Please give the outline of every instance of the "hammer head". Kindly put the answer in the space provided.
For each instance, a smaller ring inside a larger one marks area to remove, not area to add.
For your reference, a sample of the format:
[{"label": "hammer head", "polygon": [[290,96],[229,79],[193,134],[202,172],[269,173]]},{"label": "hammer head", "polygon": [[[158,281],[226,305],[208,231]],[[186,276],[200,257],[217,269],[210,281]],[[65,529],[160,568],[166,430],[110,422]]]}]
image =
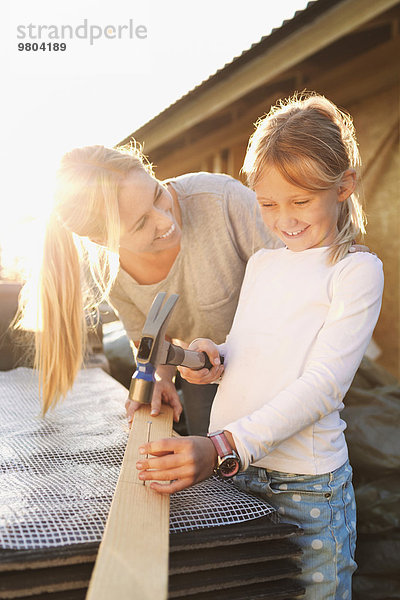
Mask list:
[{"label": "hammer head", "polygon": [[155,372],[159,364],[165,364],[169,345],[165,340],[165,332],[171,315],[179,296],[176,294],[171,295],[164,304],[166,296],[166,292],[161,292],[155,297],[145,322],[142,333],[137,355],[137,369],[132,377],[129,393],[129,398],[136,401],[147,404],[151,402],[155,380]]}]

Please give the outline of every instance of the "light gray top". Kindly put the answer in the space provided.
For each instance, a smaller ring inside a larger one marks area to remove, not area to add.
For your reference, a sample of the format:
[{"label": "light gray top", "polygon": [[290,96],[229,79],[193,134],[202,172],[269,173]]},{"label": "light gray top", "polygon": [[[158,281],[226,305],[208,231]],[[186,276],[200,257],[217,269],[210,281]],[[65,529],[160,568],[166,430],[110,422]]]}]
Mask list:
[{"label": "light gray top", "polygon": [[271,248],[283,246],[281,242],[268,231],[263,224],[254,193],[238,181],[226,175],[202,173],[184,175],[168,181],[176,191],[182,215],[182,232],[181,249],[167,277],[160,282],[149,285],[140,285],[121,267],[110,295],[110,301],[123,323],[129,338],[134,341],[139,340],[147,313],[156,294],[160,292],[177,293],[180,297],[168,325],[167,334],[171,337],[188,343],[198,337],[212,338],[217,344],[224,341],[232,323],[247,262],[251,255],[262,247]]}]

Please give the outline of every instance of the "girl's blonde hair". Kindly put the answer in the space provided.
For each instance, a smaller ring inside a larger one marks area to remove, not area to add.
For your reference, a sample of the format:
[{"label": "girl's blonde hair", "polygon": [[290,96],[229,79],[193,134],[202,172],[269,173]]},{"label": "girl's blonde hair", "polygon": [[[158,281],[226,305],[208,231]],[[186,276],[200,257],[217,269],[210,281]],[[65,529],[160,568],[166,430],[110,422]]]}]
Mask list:
[{"label": "girl's blonde hair", "polygon": [[[273,165],[288,182],[305,190],[316,191],[328,189],[339,184],[346,170],[352,168],[358,172],[361,162],[353,124],[350,116],[341,111],[330,101],[323,96],[311,93],[304,93],[281,101],[256,123],[256,129],[250,138],[243,167],[250,187],[254,188],[266,167]],[[360,201],[354,192],[340,206],[337,225],[338,234],[330,249],[329,262],[334,264],[343,258],[358,235],[365,232],[366,219]]]},{"label": "girl's blonde hair", "polygon": [[[118,271],[118,256],[120,225],[118,205],[118,194],[121,181],[133,170],[144,169],[152,175],[151,166],[136,146],[111,149],[99,145],[74,149],[63,157],[58,171],[54,206],[46,227],[41,268],[36,286],[37,294],[37,316],[35,328],[36,349],[35,366],[39,371],[40,390],[43,414],[68,392],[82,364],[86,343],[87,326],[97,312],[98,304],[107,297]],[[34,300],[30,281],[21,297],[16,327],[24,327],[30,303]]]}]

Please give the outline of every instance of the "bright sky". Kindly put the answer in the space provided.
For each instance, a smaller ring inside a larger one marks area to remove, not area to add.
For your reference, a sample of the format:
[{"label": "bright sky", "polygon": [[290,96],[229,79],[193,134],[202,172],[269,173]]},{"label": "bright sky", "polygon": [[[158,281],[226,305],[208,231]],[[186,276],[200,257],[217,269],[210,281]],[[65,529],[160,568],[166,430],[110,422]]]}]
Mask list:
[{"label": "bright sky", "polygon": [[[114,145],[261,38],[307,4],[306,0],[202,0],[198,2],[187,0],[118,0],[103,2],[96,0],[6,0],[7,37],[2,42],[3,74],[3,131],[6,135],[1,148],[1,164],[5,166],[3,178],[2,215],[7,214],[0,222],[0,245],[4,248],[21,248],[26,237],[20,222],[47,211],[51,203],[53,178],[60,156],[73,147],[94,144]],[[66,42],[66,51],[18,50],[18,44]],[[56,39],[63,25],[65,39]],[[89,33],[99,37],[101,29],[101,37],[90,42]]]}]

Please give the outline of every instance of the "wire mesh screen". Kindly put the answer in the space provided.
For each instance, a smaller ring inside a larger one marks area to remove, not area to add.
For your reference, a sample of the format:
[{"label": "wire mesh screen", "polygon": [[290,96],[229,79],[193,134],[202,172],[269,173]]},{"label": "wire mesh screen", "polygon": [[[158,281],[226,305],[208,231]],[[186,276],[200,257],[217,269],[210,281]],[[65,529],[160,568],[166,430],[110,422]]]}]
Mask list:
[{"label": "wire mesh screen", "polygon": [[[120,470],[128,434],[124,406],[127,390],[100,369],[88,369],[80,372],[72,390],[62,404],[42,418],[39,414],[37,374],[32,369],[19,368],[12,371],[0,372],[0,547],[6,549],[25,549],[44,548],[91,542],[100,542]],[[231,483],[213,478],[171,496],[170,531],[177,532],[236,523],[268,515],[275,512],[266,502],[241,492]]]},{"label": "wire mesh screen", "polygon": [[234,486],[231,480],[223,481],[214,477],[185,490],[178,492],[171,497],[170,524],[170,532],[190,531],[202,528],[238,523],[272,514],[277,521],[275,510],[269,504],[258,498],[242,492]]}]

